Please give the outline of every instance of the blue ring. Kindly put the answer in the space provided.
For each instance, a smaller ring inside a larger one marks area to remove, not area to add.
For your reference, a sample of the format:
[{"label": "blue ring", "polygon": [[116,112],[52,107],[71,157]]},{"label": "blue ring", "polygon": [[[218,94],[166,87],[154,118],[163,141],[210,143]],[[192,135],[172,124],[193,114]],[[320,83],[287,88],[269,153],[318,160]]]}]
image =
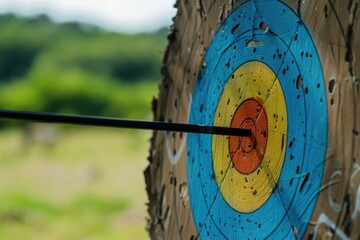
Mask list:
[{"label": "blue ring", "polygon": [[[242,213],[235,210],[226,202],[219,191],[214,175],[212,159],[212,137],[207,135],[188,134],[187,153],[187,173],[191,207],[195,224],[201,239],[248,239],[295,239],[295,231],[298,237],[302,237],[306,230],[309,221],[315,207],[323,175],[327,143],[327,117],[326,96],[321,63],[311,36],[305,24],[290,7],[279,1],[269,1],[261,0],[247,2],[235,9],[219,29],[211,43],[205,57],[206,67],[201,73],[195,86],[189,120],[190,124],[213,125],[214,117],[218,102],[227,81],[235,70],[247,61],[260,61],[266,64],[276,73],[284,93],[288,113],[288,137],[284,165],[277,185],[268,201],[259,209],[251,213]],[[256,40],[264,46],[245,47],[249,40]],[[301,89],[297,89],[296,81],[299,74],[303,79]],[[264,31],[260,26],[261,21],[269,27],[269,31]]]}]

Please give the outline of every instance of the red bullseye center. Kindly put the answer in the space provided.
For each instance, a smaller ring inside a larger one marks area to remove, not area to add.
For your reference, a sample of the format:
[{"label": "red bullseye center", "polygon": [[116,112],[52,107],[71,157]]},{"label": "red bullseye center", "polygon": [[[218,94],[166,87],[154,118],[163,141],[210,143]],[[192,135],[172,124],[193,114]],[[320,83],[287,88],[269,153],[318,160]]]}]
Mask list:
[{"label": "red bullseye center", "polygon": [[244,152],[248,153],[253,150],[255,142],[255,138],[256,128],[255,121],[252,119],[245,119],[243,123],[241,124],[241,128],[251,130],[252,133],[250,137],[244,138],[240,138],[241,148]]},{"label": "red bullseye center", "polygon": [[232,161],[238,171],[244,174],[249,174],[255,171],[260,165],[264,155],[267,142],[267,134],[268,128],[266,112],[263,104],[260,99],[252,99],[252,98],[244,101],[237,109],[233,117],[231,124],[231,128],[241,128],[250,129],[252,133],[250,137],[242,137],[230,136],[229,147]]}]

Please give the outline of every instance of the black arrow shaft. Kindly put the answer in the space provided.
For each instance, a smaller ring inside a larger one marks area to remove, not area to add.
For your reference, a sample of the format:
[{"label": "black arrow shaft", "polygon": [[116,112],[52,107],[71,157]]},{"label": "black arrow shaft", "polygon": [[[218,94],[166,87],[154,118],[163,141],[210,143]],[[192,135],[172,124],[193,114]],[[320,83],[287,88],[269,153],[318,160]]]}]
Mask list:
[{"label": "black arrow shaft", "polygon": [[33,121],[37,122],[56,123],[79,125],[84,125],[106,127],[135,129],[156,130],[164,131],[183,132],[191,133],[212,134],[217,135],[240,136],[251,136],[251,130],[248,129],[232,128],[213,126],[207,126],[187,124],[174,123],[154,121],[150,121],[134,120],[114,118],[102,117],[75,115],[44,113],[22,111],[4,110],[0,110],[0,118]]}]

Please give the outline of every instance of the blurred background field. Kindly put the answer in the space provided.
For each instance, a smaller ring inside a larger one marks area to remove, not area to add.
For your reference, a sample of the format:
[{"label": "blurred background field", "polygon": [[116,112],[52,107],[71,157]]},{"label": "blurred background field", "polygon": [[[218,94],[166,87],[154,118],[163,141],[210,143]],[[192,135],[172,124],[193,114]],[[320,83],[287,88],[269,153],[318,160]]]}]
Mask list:
[{"label": "blurred background field", "polygon": [[[146,166],[151,132],[102,128],[80,127],[28,123],[0,120],[0,239],[147,239],[146,226],[146,205],[147,199],[143,174]],[[102,29],[92,25],[73,22],[55,23],[45,15],[26,17],[5,14],[0,16],[0,109],[6,109],[130,118],[152,119],[151,106],[152,98],[157,95],[157,86],[160,80],[160,68],[164,50],[166,46],[166,28],[147,33],[125,34]]]},{"label": "blurred background field", "polygon": [[46,145],[42,142],[27,139],[24,146],[24,135],[21,129],[2,130],[0,136],[0,239],[147,239],[146,228],[146,208],[145,204],[147,200],[142,170],[147,166],[146,159],[149,135],[141,132],[115,130],[79,127],[59,131],[53,146]]}]

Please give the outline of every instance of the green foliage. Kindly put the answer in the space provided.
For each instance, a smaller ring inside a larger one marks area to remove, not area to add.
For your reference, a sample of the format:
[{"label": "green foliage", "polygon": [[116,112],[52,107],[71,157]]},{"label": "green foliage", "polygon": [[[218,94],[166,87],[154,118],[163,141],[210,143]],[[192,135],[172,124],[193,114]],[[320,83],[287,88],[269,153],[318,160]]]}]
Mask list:
[{"label": "green foliage", "polygon": [[22,81],[16,81],[10,84],[6,84],[0,88],[0,109],[19,109],[33,111],[39,111],[63,113],[78,114],[94,115],[116,117],[139,118],[148,117],[150,106],[150,101],[156,91],[156,85],[150,81],[143,81],[135,84],[124,82],[119,82],[99,76],[89,74],[80,70],[70,70],[60,74],[51,76],[51,82],[48,77],[37,77]]},{"label": "green foliage", "polygon": [[16,109],[38,111],[56,112],[123,117],[141,118],[149,115],[151,98],[156,94],[157,83],[160,78],[160,69],[162,56],[161,52],[165,49],[166,41],[166,29],[154,33],[134,35],[130,35],[108,32],[95,27],[77,23],[57,24],[52,23],[46,16],[41,16],[31,19],[20,19],[11,15],[0,16],[0,80],[0,109]]}]

